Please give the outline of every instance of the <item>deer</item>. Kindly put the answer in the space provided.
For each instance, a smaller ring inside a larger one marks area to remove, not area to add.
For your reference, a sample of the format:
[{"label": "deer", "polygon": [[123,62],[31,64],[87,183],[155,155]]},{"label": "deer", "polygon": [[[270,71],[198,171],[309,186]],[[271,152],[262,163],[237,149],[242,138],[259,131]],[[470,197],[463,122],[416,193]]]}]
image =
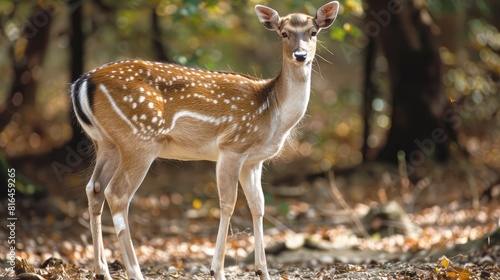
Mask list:
[{"label": "deer", "polygon": [[261,182],[263,163],[279,153],[291,131],[305,114],[310,96],[312,64],[315,56],[318,32],[332,25],[337,16],[339,4],[336,0],[319,7],[314,17],[297,12],[282,17],[274,9],[260,5],[254,6],[258,19],[266,29],[278,32],[282,41],[282,65],[278,75],[270,79],[261,79],[232,72],[210,71],[173,64],[140,60],[126,60],[108,63],[84,74],[70,86],[71,100],[76,117],[85,132],[94,143],[96,158],[92,175],[86,187],[94,254],[94,274],[97,279],[111,279],[104,252],[101,219],[104,201],[108,202],[128,279],[144,280],[133,246],[128,219],[129,206],[132,198],[144,179],[151,165],[157,158],[181,160],[206,160],[216,162],[216,180],[219,197],[220,219],[210,273],[214,279],[225,280],[224,263],[229,224],[236,202],[239,182],[245,195],[252,218],[255,244],[255,274],[261,279],[270,280],[263,242],[264,197]]}]

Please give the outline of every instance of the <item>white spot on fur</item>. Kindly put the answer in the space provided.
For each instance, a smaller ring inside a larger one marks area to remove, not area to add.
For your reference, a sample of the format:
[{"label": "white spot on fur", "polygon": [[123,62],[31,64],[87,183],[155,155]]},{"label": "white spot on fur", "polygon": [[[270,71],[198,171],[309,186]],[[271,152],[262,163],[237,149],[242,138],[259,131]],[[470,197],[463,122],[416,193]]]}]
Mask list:
[{"label": "white spot on fur", "polygon": [[126,222],[124,216],[120,213],[113,215],[113,224],[114,224],[117,235],[119,235],[121,231],[126,230]]},{"label": "white spot on fur", "polygon": [[107,98],[110,103],[112,107],[121,119],[122,118],[132,129],[134,134],[138,133],[137,132],[137,129],[124,114],[113,99],[110,94],[106,87],[102,84],[99,85],[99,86],[101,90]]}]

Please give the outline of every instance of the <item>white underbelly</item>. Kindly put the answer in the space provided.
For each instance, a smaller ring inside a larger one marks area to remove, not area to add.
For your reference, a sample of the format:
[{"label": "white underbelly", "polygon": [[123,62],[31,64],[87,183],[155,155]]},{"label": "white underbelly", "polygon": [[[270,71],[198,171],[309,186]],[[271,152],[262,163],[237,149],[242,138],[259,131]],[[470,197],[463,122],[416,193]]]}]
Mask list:
[{"label": "white underbelly", "polygon": [[176,143],[171,142],[165,145],[159,155],[160,158],[182,160],[188,161],[193,160],[202,160],[217,161],[218,151],[215,141],[209,141],[211,142],[206,142],[201,145],[193,145],[185,144],[181,145]]}]

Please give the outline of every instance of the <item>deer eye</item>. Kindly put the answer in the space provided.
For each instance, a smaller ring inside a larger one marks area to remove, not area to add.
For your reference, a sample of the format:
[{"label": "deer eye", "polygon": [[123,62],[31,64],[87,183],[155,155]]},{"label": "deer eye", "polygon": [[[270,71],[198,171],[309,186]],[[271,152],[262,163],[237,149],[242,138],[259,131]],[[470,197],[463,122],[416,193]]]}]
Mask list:
[{"label": "deer eye", "polygon": [[317,31],[313,31],[311,34],[312,37],[315,37],[317,35]]},{"label": "deer eye", "polygon": [[285,32],[284,32],[280,35],[282,35],[282,38],[287,38],[288,36],[289,35]]}]

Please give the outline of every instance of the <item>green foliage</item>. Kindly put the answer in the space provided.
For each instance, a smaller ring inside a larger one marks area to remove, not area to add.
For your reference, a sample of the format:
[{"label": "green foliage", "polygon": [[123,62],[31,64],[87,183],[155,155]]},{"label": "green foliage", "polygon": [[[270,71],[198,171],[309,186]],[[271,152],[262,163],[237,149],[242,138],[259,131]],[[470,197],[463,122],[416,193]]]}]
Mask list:
[{"label": "green foliage", "polygon": [[331,32],[330,34],[331,38],[337,41],[344,41],[345,37],[346,37],[347,33],[344,29],[343,27],[334,27]]},{"label": "green foliage", "polygon": [[[17,193],[21,195],[30,196],[35,196],[43,194],[44,192],[43,188],[30,182],[27,178],[18,172],[14,172],[15,176],[15,188]],[[0,179],[4,182],[8,182],[6,174],[8,174],[8,170],[14,170],[7,162],[3,154],[0,152],[0,170],[1,174]],[[6,192],[2,193],[6,195]]]},{"label": "green foliage", "polygon": [[[498,89],[497,80],[500,75],[500,57],[497,53],[500,48],[500,36],[497,28],[482,19],[474,19],[469,21],[468,26],[468,36],[470,44],[475,51],[478,59],[473,60],[469,59],[462,64],[455,65],[443,75],[443,81],[446,87],[446,94],[451,99],[460,101],[456,111],[460,116],[464,123],[472,127],[481,122],[487,123],[493,120],[500,107],[500,97],[498,93]],[[447,57],[454,56],[446,50],[442,50],[442,56]],[[453,58],[448,60],[453,63]],[[467,106],[460,105],[465,103]]]},{"label": "green foliage", "polygon": [[475,7],[481,10],[482,13],[487,16],[491,16],[491,10],[488,5],[487,0],[452,0],[454,1],[446,0],[425,0],[426,4],[433,13],[437,14],[441,14],[450,13],[463,9],[471,9]]}]

